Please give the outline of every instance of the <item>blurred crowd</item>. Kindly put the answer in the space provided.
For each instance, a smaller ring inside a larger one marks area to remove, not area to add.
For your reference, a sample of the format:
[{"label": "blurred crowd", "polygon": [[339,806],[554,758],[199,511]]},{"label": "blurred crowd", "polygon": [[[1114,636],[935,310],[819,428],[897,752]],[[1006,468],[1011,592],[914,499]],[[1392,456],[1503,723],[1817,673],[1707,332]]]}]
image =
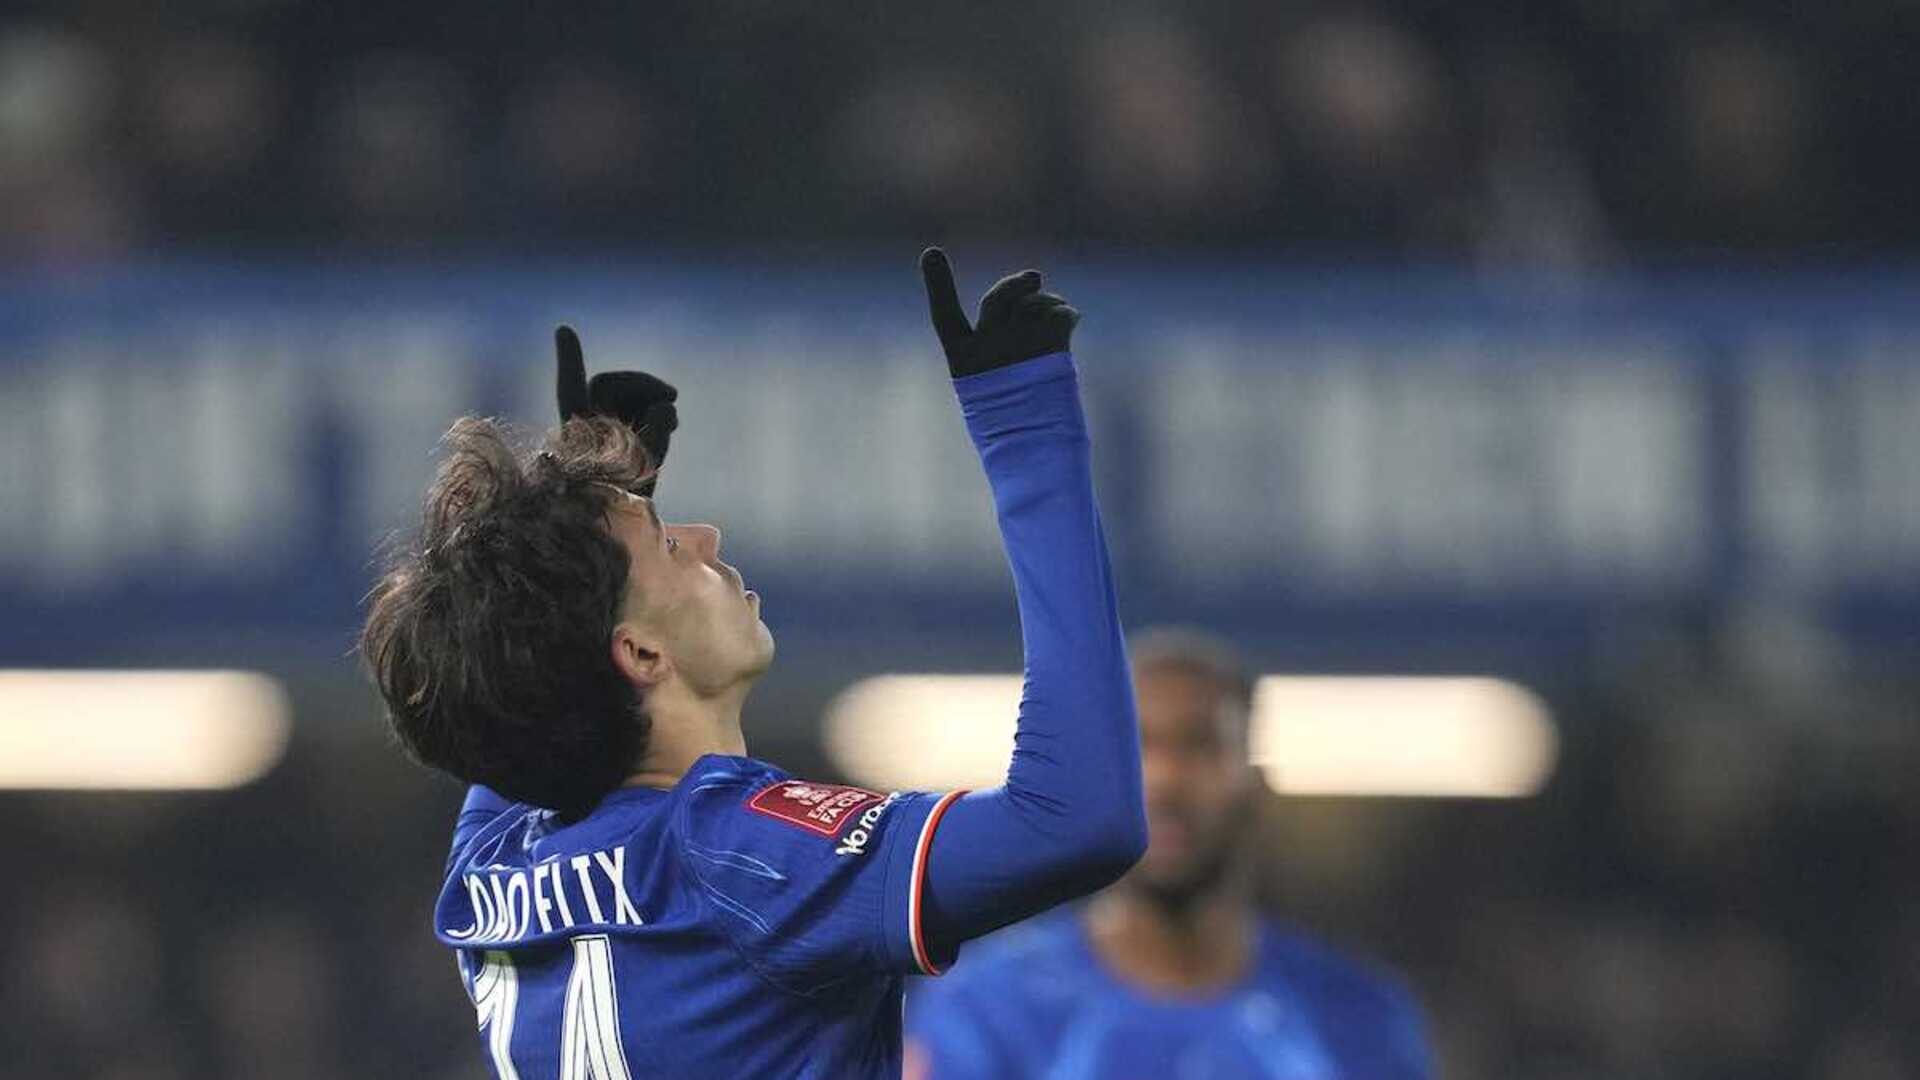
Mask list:
[{"label": "blurred crowd", "polygon": [[[1556,695],[1566,740],[1560,774],[1539,798],[1510,802],[1272,799],[1260,834],[1267,896],[1281,915],[1402,970],[1428,1012],[1445,1077],[1553,1080],[1899,1080],[1920,1074],[1920,863],[1920,794],[1910,782],[1920,761],[1912,685],[1797,700],[1747,678],[1706,678],[1674,665],[1635,670],[1624,694]],[[260,785],[223,796],[0,796],[17,870],[0,876],[0,950],[10,959],[0,977],[0,1079],[79,1075],[102,1080],[213,1078],[479,1077],[484,1071],[474,1016],[430,919],[457,789],[401,761],[361,706],[313,717],[289,761]],[[822,767],[805,751],[763,750],[807,775]]]},{"label": "blurred crowd", "polygon": [[[1920,3],[1802,5],[1657,0],[1351,3],[808,5],[755,0],[527,5],[274,0],[13,0],[0,15],[0,266],[43,268],[152,255],[551,255],[577,253],[820,252],[934,240],[1120,254],[1189,250],[1309,259],[1341,255],[1570,269],[1691,257],[1868,258],[1919,252]],[[1560,773],[1538,799],[1495,803],[1273,799],[1262,834],[1268,898],[1286,916],[1403,969],[1429,1012],[1447,1077],[1558,1080],[1893,1080],[1920,1075],[1920,727],[1911,665],[1887,679],[1790,676],[1819,651],[1793,649],[1740,666],[1667,649],[1552,695],[1566,741]],[[258,786],[222,795],[0,795],[15,865],[0,877],[0,1079],[75,1075],[120,1080],[483,1076],[473,1013],[429,924],[457,790],[406,764],[374,735],[370,695],[341,664],[285,765]],[[822,770],[818,748],[768,754],[805,774]]]},{"label": "blurred crowd", "polygon": [[755,0],[547,6],[221,0],[155,5],[123,0],[22,0],[0,17],[0,259],[41,264],[151,251],[570,252],[585,249],[816,248],[925,237],[1105,250],[1252,249],[1566,267],[1737,251],[1844,257],[1913,249],[1920,241],[1920,202],[1909,197],[1920,135],[1911,60],[1920,50],[1920,7],[1887,1],[1840,5],[1626,2],[1195,4],[800,5]]}]

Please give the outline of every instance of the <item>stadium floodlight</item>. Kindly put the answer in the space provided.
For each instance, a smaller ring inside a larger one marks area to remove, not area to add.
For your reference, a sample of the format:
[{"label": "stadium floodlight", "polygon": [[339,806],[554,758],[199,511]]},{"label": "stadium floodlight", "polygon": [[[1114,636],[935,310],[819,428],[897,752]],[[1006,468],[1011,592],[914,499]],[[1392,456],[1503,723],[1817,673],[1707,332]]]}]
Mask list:
[{"label": "stadium floodlight", "polygon": [[[1252,759],[1274,791],[1291,795],[1511,798],[1532,795],[1546,783],[1557,759],[1558,739],[1548,709],[1537,695],[1514,682],[1486,677],[1268,675],[1257,681],[1250,743]],[[839,769],[859,783],[878,788],[944,789],[998,784],[1009,757],[1022,683],[1018,675],[893,674],[863,679],[831,701],[825,717],[826,750]]]},{"label": "stadium floodlight", "polygon": [[1514,683],[1496,678],[1404,676],[1376,677],[1267,676],[1256,683],[1251,753],[1273,789],[1286,794],[1506,798],[1531,796],[1545,784],[1557,757],[1558,740],[1546,706],[1536,694]]},{"label": "stadium floodlight", "polygon": [[291,727],[288,697],[278,681],[264,674],[235,671],[0,670],[0,789],[71,790],[201,790],[239,787],[267,773],[285,753]]},{"label": "stadium floodlight", "polygon": [[824,733],[826,751],[837,767],[856,782],[884,789],[945,790],[994,786],[1002,781],[1010,758],[1022,685],[1020,676],[992,674],[951,675],[895,674],[865,678],[848,687],[827,706]]}]

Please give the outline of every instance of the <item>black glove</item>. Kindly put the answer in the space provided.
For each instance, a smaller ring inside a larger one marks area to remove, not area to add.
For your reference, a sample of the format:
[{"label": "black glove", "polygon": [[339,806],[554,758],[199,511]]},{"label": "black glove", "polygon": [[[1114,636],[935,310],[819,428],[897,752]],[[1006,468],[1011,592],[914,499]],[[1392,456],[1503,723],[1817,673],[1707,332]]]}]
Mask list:
[{"label": "black glove", "polygon": [[[602,372],[587,380],[581,343],[573,329],[562,324],[555,331],[557,359],[557,397],[561,422],[582,415],[600,415],[618,419],[634,430],[651,456],[656,475],[667,454],[671,436],[677,427],[677,389],[654,375],[637,371]],[[658,479],[649,478],[637,493],[651,498]]]},{"label": "black glove", "polygon": [[920,259],[933,325],[947,357],[950,374],[956,378],[977,374],[1068,349],[1071,335],[1080,314],[1059,295],[1041,291],[1042,273],[1032,269],[1002,278],[981,299],[977,323],[970,326],[957,297],[952,271],[945,253],[935,246],[925,250]]}]

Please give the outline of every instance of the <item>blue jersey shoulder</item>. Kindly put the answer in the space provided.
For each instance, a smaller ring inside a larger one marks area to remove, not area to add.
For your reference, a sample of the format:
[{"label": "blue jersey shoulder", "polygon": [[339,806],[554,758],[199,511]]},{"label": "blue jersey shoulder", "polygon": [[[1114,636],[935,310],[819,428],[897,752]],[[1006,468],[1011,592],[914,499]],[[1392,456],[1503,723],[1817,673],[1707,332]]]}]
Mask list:
[{"label": "blue jersey shoulder", "polygon": [[1399,1006],[1407,997],[1400,979],[1388,970],[1340,949],[1325,940],[1282,923],[1268,922],[1264,928],[1266,939],[1265,963],[1283,977],[1316,987],[1328,995],[1358,1003],[1373,1002],[1385,1006]]},{"label": "blue jersey shoulder", "polygon": [[1268,923],[1266,962],[1277,976],[1305,996],[1362,1024],[1378,1023],[1419,1041],[1424,1041],[1422,1014],[1411,992],[1396,974],[1337,949],[1327,942],[1281,924]]},{"label": "blue jersey shoulder", "polygon": [[881,793],[857,787],[800,780],[765,766],[755,770],[718,769],[690,783],[678,831],[681,860],[692,884],[742,958],[773,985],[809,995],[847,977],[919,971],[925,948],[919,936],[917,890],[924,873],[925,828],[937,799],[918,792]]},{"label": "blue jersey shoulder", "polygon": [[543,808],[507,802],[480,788],[473,789],[457,824],[438,916],[440,937],[456,947],[540,944],[588,930],[602,931],[699,918],[700,897],[689,894],[686,861],[703,853],[728,850],[737,864],[767,866],[766,860],[781,861],[793,838],[776,830],[757,830],[748,806],[757,793],[789,780],[778,768],[749,758],[706,755],[671,789],[628,787],[611,792],[587,817],[568,821]]},{"label": "blue jersey shoulder", "polygon": [[910,965],[914,858],[930,798],[795,780],[777,768],[746,757],[703,756],[672,789],[625,788],[612,793],[585,818],[571,821],[476,790],[461,816],[436,917],[439,938],[456,949],[497,1075],[545,1075],[584,1043],[641,1066],[640,1075],[675,1075],[702,1067],[730,1076],[876,1077],[900,1074],[900,974]]},{"label": "blue jersey shoulder", "polygon": [[459,819],[436,912],[436,932],[443,942],[454,947],[509,948],[552,944],[582,933],[629,933],[642,927],[682,924],[689,918],[675,865],[664,855],[672,850],[671,831],[678,791],[626,787],[611,794],[586,818],[568,822],[546,810],[522,804],[496,805],[478,788]]}]

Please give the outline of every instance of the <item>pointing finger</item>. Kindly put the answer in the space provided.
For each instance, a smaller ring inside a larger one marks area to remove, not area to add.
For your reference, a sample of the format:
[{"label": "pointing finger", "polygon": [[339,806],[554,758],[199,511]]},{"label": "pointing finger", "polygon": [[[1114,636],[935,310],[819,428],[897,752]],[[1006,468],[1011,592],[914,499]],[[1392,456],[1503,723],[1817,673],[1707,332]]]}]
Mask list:
[{"label": "pointing finger", "polygon": [[589,395],[582,348],[578,336],[572,328],[563,324],[555,329],[555,339],[557,366],[557,398],[561,422],[589,411]]},{"label": "pointing finger", "polygon": [[972,334],[973,329],[959,302],[951,266],[945,253],[939,247],[930,247],[923,252],[920,262],[933,326],[944,348],[950,349]]}]

